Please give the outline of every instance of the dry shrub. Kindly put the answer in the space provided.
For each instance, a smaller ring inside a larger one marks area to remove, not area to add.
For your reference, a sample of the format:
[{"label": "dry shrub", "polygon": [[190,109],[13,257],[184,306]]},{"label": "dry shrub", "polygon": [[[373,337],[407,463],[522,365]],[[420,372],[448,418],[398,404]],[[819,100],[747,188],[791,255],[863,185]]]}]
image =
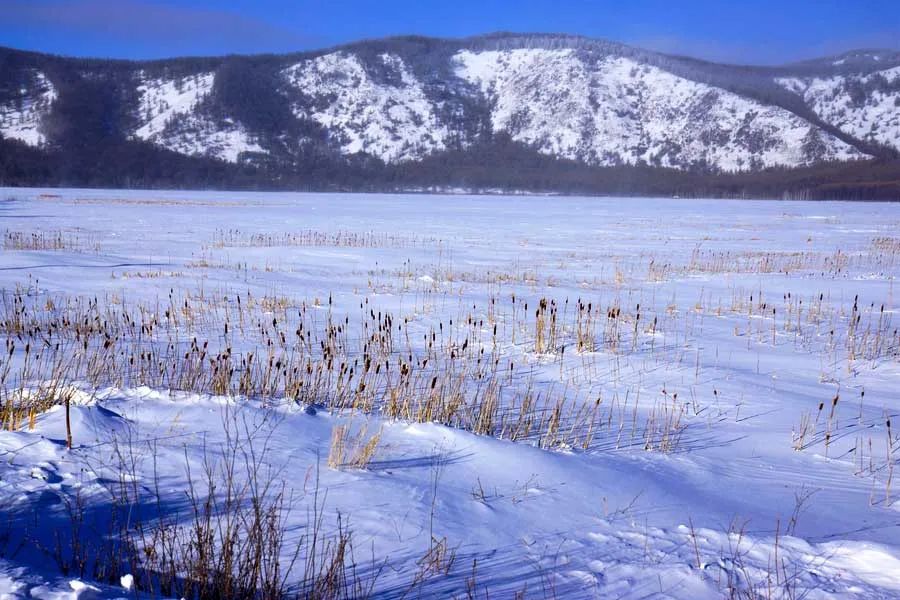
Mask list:
[{"label": "dry shrub", "polygon": [[372,462],[380,443],[382,434],[381,429],[371,435],[368,434],[368,423],[354,431],[351,423],[335,425],[332,431],[328,460],[328,467],[335,469],[349,468],[364,469]]}]

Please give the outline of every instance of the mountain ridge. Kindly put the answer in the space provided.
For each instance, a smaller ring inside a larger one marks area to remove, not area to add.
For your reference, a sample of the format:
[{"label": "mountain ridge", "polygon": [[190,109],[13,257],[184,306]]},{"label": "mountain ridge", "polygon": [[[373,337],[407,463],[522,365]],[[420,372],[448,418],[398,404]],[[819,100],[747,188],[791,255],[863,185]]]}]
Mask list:
[{"label": "mountain ridge", "polygon": [[[481,34],[458,37],[442,37],[417,34],[402,34],[379,37],[366,38],[319,47],[285,52],[275,52],[181,55],[149,59],[94,56],[79,56],[35,50],[0,44],[0,55],[4,52],[70,61],[116,62],[125,64],[140,65],[185,60],[220,60],[232,57],[255,58],[298,58],[343,50],[351,50],[359,46],[411,42],[454,44],[467,44],[488,43],[499,40],[520,40],[551,39],[616,47],[651,54],[701,63],[737,68],[768,70],[788,69],[825,63],[851,58],[870,59],[878,55],[883,61],[900,63],[900,49],[872,47],[860,47],[836,53],[775,64],[733,63],[704,58],[684,53],[659,51],[609,39],[569,33],[544,31],[524,32],[498,30]],[[851,61],[847,66],[855,68],[868,65],[879,69],[879,64]]]},{"label": "mountain ridge", "polygon": [[[900,51],[861,50],[779,66],[726,65],[575,35],[497,33],[460,39],[398,36],[294,53],[133,60],[66,57],[0,47],[0,137],[5,158],[0,176],[8,184],[63,183],[51,173],[38,177],[28,165],[37,154],[64,166],[61,171],[76,182],[109,180],[89,158],[109,154],[109,148],[120,148],[168,163],[181,161],[179,181],[192,186],[190,173],[209,160],[245,172],[257,187],[353,188],[358,177],[383,189],[420,184],[430,158],[466,154],[496,163],[498,187],[521,178],[516,164],[481,155],[485,147],[515,146],[517,151],[502,149],[498,156],[518,156],[518,150],[550,158],[552,172],[582,169],[579,181],[604,169],[652,171],[658,179],[674,172],[720,182],[785,171],[815,173],[823,186],[848,164],[894,181],[894,164],[900,156]],[[152,186],[165,184],[130,163],[131,178]],[[549,178],[546,191],[561,191],[566,181]],[[601,182],[586,191],[604,192]],[[790,187],[782,193],[806,193]]]}]

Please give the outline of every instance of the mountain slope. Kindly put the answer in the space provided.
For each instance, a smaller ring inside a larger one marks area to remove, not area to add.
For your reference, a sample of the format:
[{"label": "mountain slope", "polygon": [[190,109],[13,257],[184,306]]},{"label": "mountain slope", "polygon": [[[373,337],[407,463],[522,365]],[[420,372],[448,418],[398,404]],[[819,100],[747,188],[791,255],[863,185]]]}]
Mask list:
[{"label": "mountain slope", "polygon": [[779,83],[802,97],[816,114],[848,134],[858,139],[900,150],[900,66],[865,74],[816,78],[780,78]]},{"label": "mountain slope", "polygon": [[549,154],[601,165],[644,164],[686,169],[707,168],[724,171],[741,171],[772,166],[801,166],[823,161],[860,159],[863,153],[781,107],[767,106],[720,88],[678,77],[659,68],[622,57],[610,57],[594,62],[581,59],[571,50],[520,50],[501,52],[462,52],[456,56],[462,78],[476,83],[493,102],[492,124],[495,131],[505,131],[518,140]]},{"label": "mountain slope", "polygon": [[591,168],[653,168],[720,176],[777,169],[817,168],[833,163],[895,159],[900,151],[900,53],[864,52],[781,67],[742,67],[709,63],[576,36],[499,34],[462,40],[400,38],[359,43],[322,51],[276,56],[191,58],[144,62],[69,59],[0,48],[0,137],[70,161],[73,152],[91,155],[116,145],[148,145],[177,155],[226,162],[263,173],[273,182],[319,181],[340,185],[360,174],[378,172],[377,180],[395,179],[416,170],[427,158],[469,152],[474,155],[498,136],[528,151]]},{"label": "mountain slope", "polygon": [[189,77],[170,79],[142,78],[137,90],[140,97],[140,105],[136,116],[140,126],[130,133],[133,137],[182,154],[211,156],[229,162],[236,162],[243,152],[264,152],[263,148],[251,140],[244,127],[229,118],[216,122],[210,119],[199,109],[208,98],[213,86],[215,74],[210,72]]}]

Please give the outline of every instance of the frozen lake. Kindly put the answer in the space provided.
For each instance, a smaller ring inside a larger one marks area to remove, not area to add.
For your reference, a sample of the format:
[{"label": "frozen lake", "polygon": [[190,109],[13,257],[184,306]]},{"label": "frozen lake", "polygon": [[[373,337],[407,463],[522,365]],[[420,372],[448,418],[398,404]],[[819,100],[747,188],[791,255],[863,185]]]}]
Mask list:
[{"label": "frozen lake", "polygon": [[[65,585],[37,544],[47,535],[28,526],[36,512],[65,530],[72,499],[83,496],[99,508],[114,501],[109,482],[123,473],[109,448],[139,448],[127,480],[139,482],[134,505],[177,504],[210,448],[229,441],[222,424],[235,412],[266,431],[265,470],[289,488],[293,509],[282,521],[288,542],[300,541],[308,528],[314,478],[329,534],[339,513],[351,523],[356,562],[376,597],[446,594],[506,597],[526,587],[533,596],[713,598],[752,590],[763,597],[870,598],[900,596],[900,490],[894,470],[900,458],[900,342],[894,284],[900,269],[900,204],[542,197],[314,194],[50,189],[1,189],[0,228],[5,230],[0,265],[6,347],[3,405],[7,413],[0,439],[0,496],[14,536],[27,540],[19,554],[0,561],[0,586]],[[359,435],[346,443],[373,441],[374,452],[360,463],[332,461],[337,426]],[[65,415],[56,388],[72,389],[72,449],[65,448]],[[103,597],[116,597],[116,578],[88,572]],[[54,401],[32,403],[53,378]]]}]

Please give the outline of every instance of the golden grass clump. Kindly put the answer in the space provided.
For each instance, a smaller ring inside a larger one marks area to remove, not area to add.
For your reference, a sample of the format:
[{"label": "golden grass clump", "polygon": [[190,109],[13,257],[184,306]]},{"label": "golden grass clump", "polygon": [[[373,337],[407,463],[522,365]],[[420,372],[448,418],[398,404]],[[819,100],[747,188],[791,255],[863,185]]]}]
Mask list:
[{"label": "golden grass clump", "polygon": [[382,434],[381,429],[369,436],[367,424],[355,430],[350,423],[335,426],[332,430],[331,442],[329,447],[328,466],[333,469],[365,469],[372,461],[379,447]]}]

